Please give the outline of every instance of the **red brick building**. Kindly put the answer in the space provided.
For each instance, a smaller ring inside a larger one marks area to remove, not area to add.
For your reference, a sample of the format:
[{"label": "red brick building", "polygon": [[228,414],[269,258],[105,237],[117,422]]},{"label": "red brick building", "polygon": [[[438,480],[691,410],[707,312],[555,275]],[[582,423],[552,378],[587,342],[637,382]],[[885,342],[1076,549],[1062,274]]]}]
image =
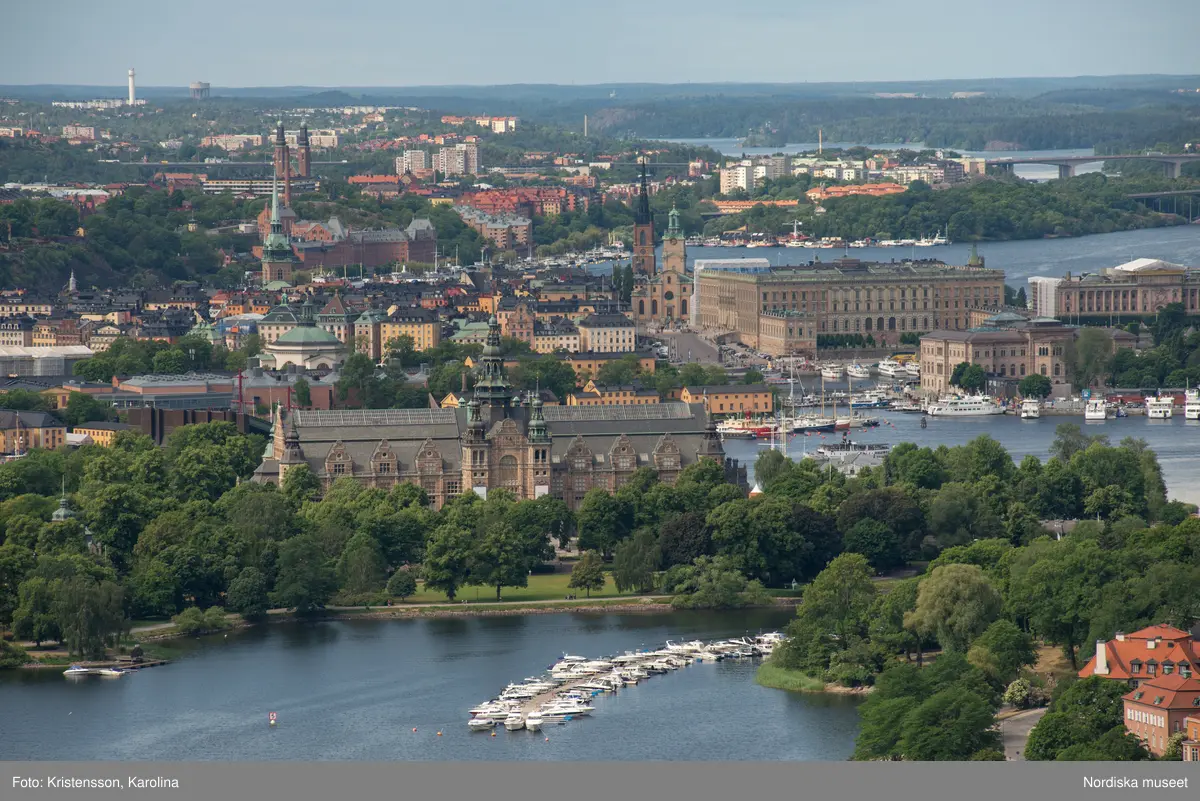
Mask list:
[{"label": "red brick building", "polygon": [[[1124,696],[1124,712],[1126,729],[1141,739],[1148,750],[1157,757],[1163,756],[1172,735],[1181,732],[1188,732],[1187,721],[1200,707],[1200,680],[1173,673],[1145,680],[1135,689]],[[1187,738],[1193,742],[1184,748],[1195,754],[1194,725]]]},{"label": "red brick building", "polygon": [[556,215],[566,211],[587,210],[590,196],[585,192],[564,187],[515,187],[466,193],[457,201],[462,205],[469,206],[487,214],[495,215],[504,214],[524,215],[528,217]]},{"label": "red brick building", "polygon": [[1126,682],[1134,688],[1155,678],[1175,675],[1185,678],[1194,678],[1200,668],[1200,642],[1190,633],[1165,624],[1157,624],[1129,634],[1118,632],[1112,641],[1096,641],[1096,652],[1078,673],[1082,679],[1094,675]]}]

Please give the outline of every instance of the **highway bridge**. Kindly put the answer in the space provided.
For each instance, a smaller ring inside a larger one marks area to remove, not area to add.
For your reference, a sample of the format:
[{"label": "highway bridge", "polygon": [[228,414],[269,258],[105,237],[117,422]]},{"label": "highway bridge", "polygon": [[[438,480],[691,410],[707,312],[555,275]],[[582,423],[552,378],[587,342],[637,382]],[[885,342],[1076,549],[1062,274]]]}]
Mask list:
[{"label": "highway bridge", "polygon": [[1163,165],[1166,177],[1173,179],[1179,177],[1181,167],[1186,163],[1200,161],[1200,153],[1189,153],[1169,154],[1150,152],[1139,154],[1122,154],[1118,155],[1017,157],[990,159],[986,160],[987,167],[993,167],[1012,172],[1014,165],[1050,165],[1059,167],[1059,178],[1073,177],[1078,166],[1098,162],[1139,160],[1156,162]]}]

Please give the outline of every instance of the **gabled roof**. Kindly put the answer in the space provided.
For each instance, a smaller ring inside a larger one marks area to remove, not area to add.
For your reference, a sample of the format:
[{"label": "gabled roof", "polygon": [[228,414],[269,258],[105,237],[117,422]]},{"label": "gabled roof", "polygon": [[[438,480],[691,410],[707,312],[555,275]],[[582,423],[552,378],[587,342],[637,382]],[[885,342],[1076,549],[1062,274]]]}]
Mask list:
[{"label": "gabled roof", "polygon": [[[1122,680],[1151,677],[1144,666],[1135,674],[1131,666],[1136,662],[1142,666],[1151,661],[1161,664],[1169,660],[1176,664],[1183,662],[1191,665],[1193,674],[1200,673],[1200,642],[1187,632],[1166,624],[1157,624],[1106,642],[1103,646],[1108,668],[1107,678]],[[1096,658],[1094,654],[1079,672],[1080,678],[1095,675]]]},{"label": "gabled roof", "polygon": [[1200,680],[1193,675],[1185,678],[1177,673],[1162,675],[1142,681],[1137,688],[1124,696],[1124,700],[1167,710],[1200,710]]}]

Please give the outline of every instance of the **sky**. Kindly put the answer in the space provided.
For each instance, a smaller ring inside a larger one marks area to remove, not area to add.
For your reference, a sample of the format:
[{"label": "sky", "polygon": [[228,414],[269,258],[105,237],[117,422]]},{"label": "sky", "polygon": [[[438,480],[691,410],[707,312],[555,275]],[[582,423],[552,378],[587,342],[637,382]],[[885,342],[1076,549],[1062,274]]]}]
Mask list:
[{"label": "sky", "polygon": [[1200,19],[1195,0],[903,0],[751,0],[439,0],[318,0],[177,2],[173,0],[14,0],[6,4],[0,61],[0,84],[68,84],[124,86],[127,69],[134,67],[142,86],[183,86],[198,79],[218,86],[371,86],[732,82],[805,82],[1137,74],[1200,74]]}]

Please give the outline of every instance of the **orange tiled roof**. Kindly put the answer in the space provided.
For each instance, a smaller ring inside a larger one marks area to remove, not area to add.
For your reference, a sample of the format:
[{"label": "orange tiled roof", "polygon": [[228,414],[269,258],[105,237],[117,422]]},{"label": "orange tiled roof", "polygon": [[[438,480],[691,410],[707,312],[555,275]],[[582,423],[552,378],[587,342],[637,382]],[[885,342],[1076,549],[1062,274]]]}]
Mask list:
[{"label": "orange tiled roof", "polygon": [[1137,688],[1124,696],[1125,700],[1153,707],[1172,710],[1200,708],[1200,679],[1193,677],[1184,678],[1177,673],[1159,676],[1143,681]]},{"label": "orange tiled roof", "polygon": [[[1200,641],[1194,639],[1190,633],[1166,624],[1157,624],[1126,635],[1123,640],[1117,639],[1109,641],[1104,645],[1109,672],[1105,675],[1109,678],[1123,680],[1134,678],[1150,678],[1144,666],[1138,673],[1133,673],[1131,665],[1136,661],[1143,665],[1152,660],[1160,664],[1166,661],[1191,663],[1193,674],[1200,671]],[[1081,678],[1094,675],[1096,658],[1094,654],[1079,672]],[[1155,647],[1149,647],[1150,642],[1156,642]]]}]

